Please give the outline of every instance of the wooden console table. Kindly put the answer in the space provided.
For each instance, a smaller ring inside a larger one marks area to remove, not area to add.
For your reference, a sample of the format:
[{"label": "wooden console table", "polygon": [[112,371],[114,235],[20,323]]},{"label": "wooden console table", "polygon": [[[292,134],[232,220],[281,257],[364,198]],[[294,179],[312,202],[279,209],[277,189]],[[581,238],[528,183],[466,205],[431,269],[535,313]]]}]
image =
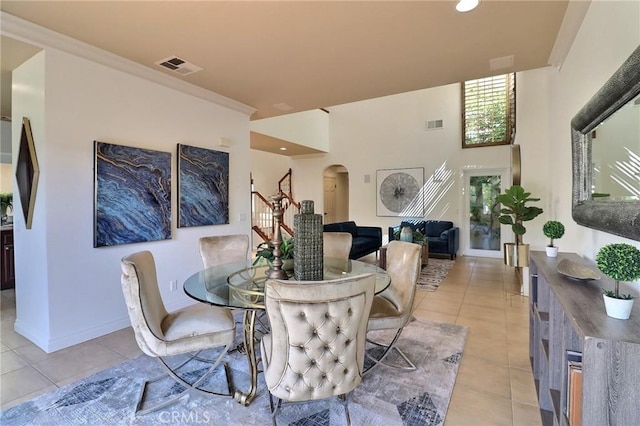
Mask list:
[{"label": "wooden console table", "polygon": [[544,252],[532,251],[530,255],[530,355],[543,425],[568,425],[567,410],[567,350],[582,353],[582,391],[577,393],[580,403],[582,426],[619,425],[637,425],[640,418],[640,321],[640,303],[635,303],[629,320],[617,320],[606,315],[601,288],[613,289],[613,282],[602,274],[600,280],[582,281],[565,277],[557,272],[558,261],[567,259],[597,271],[597,266],[575,254],[560,253],[557,258],[548,258]]},{"label": "wooden console table", "polygon": [[[387,251],[388,245],[382,245],[379,250],[379,267],[386,270],[386,263]],[[429,249],[428,244],[422,244],[422,265],[423,267],[428,264],[429,254]]]}]

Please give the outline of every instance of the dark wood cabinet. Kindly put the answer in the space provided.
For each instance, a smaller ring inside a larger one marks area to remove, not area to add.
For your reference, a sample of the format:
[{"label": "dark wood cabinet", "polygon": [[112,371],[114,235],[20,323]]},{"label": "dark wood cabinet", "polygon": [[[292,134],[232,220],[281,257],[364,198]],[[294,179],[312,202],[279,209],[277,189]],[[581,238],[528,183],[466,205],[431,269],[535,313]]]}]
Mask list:
[{"label": "dark wood cabinet", "polygon": [[11,288],[14,288],[15,284],[14,250],[13,229],[10,229],[0,231],[0,242],[2,263],[0,270],[0,289],[3,290]]}]

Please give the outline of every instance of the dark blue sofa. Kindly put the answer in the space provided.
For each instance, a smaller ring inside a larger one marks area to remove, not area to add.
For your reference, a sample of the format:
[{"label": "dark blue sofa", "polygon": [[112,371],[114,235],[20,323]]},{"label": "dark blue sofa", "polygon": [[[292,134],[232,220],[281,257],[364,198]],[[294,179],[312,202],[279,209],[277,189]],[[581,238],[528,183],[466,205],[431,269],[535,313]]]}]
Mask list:
[{"label": "dark blue sofa", "polygon": [[351,259],[357,259],[371,253],[377,252],[382,244],[382,227],[359,226],[353,221],[348,221],[346,222],[342,222],[327,224],[323,226],[323,232],[349,232],[352,236],[352,246],[349,257]]},{"label": "dark blue sofa", "polygon": [[429,254],[443,254],[448,255],[452,260],[456,257],[459,245],[459,228],[454,226],[452,222],[448,221],[430,220],[404,220],[400,225],[393,227],[389,227],[389,240],[398,239],[393,236],[405,226],[411,227],[414,231],[419,230],[423,235],[428,236]]}]

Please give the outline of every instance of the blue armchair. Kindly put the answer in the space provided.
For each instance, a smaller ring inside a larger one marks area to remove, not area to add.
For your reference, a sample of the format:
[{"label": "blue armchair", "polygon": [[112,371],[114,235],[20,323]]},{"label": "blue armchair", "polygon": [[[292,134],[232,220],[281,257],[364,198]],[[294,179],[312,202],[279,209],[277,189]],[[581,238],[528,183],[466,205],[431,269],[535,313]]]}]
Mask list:
[{"label": "blue armchair", "polygon": [[452,222],[448,221],[430,220],[405,220],[400,225],[393,227],[389,227],[389,240],[399,239],[394,237],[397,232],[405,226],[409,226],[413,231],[418,230],[423,234],[428,237],[429,254],[447,254],[452,260],[456,257],[459,246],[459,228],[454,226]]}]

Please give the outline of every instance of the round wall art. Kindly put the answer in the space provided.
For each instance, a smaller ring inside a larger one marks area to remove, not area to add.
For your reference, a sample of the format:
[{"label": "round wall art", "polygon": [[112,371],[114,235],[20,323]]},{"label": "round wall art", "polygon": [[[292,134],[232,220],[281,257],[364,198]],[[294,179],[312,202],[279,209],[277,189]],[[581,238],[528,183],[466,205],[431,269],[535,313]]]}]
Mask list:
[{"label": "round wall art", "polygon": [[421,192],[424,171],[423,167],[413,169],[400,169],[378,170],[377,180],[378,186],[378,216],[412,216],[421,215],[423,210]]}]

